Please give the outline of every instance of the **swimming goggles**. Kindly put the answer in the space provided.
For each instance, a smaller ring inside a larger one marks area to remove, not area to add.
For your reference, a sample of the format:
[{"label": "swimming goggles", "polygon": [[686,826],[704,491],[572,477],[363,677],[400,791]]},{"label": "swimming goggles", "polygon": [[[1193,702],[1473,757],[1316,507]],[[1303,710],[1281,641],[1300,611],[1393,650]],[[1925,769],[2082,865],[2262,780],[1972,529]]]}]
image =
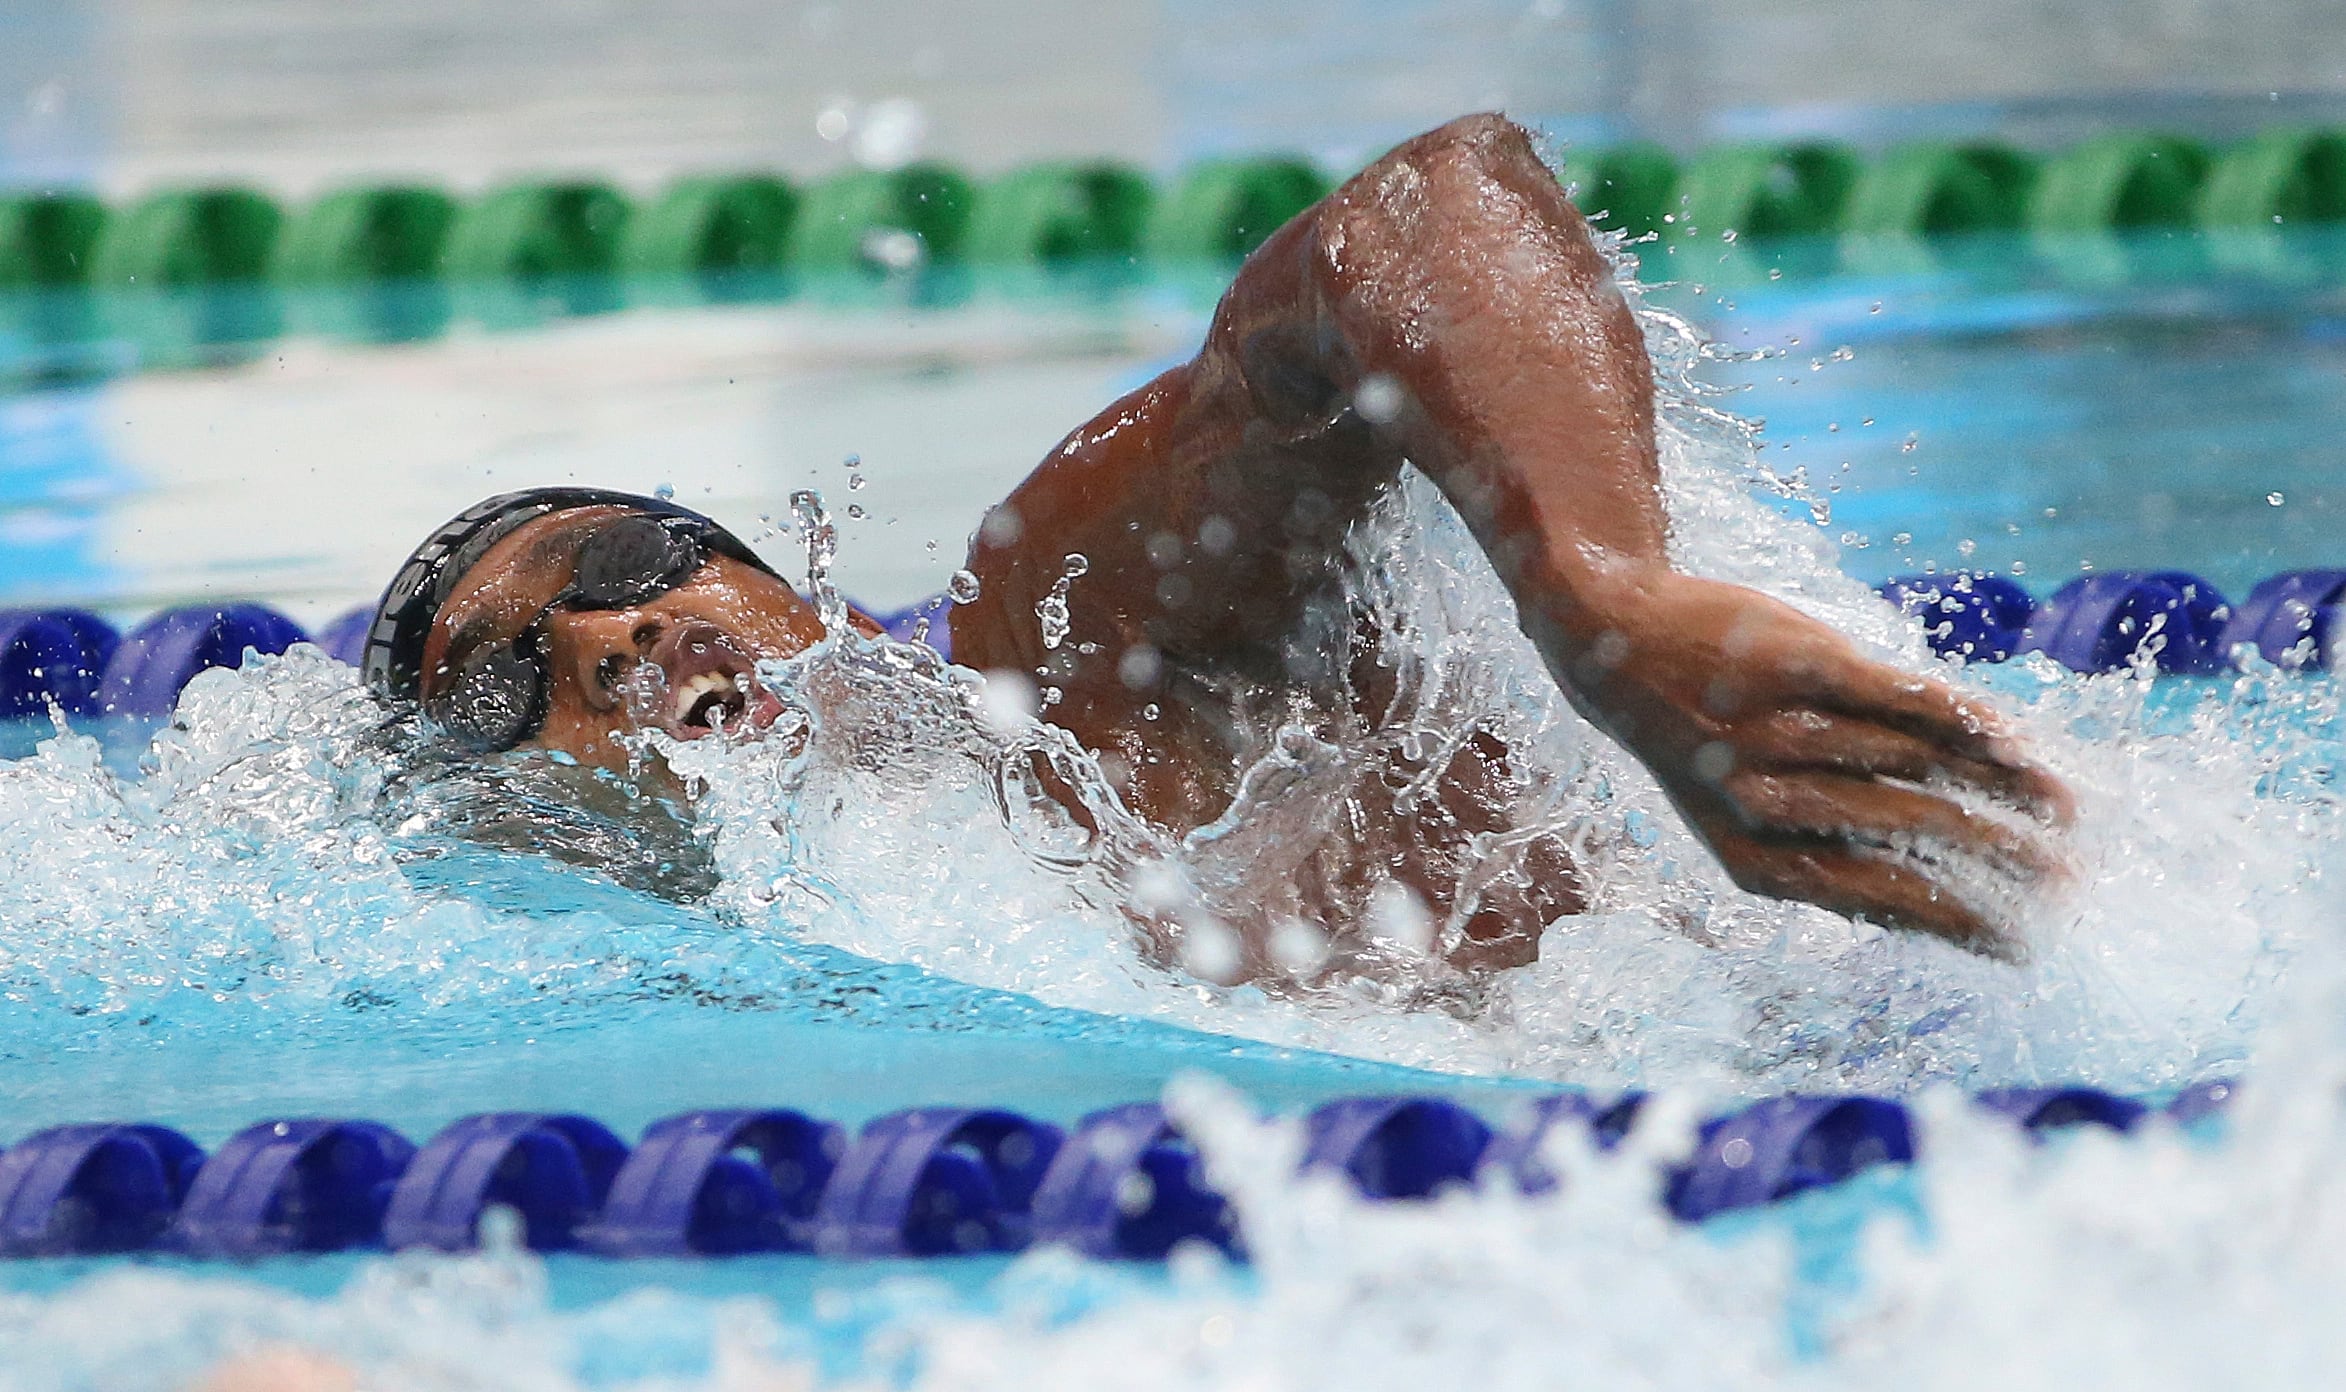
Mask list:
[{"label": "swimming goggles", "polygon": [[446,685],[423,702],[425,713],[447,734],[479,753],[509,749],[532,737],[542,727],[549,707],[551,681],[546,658],[547,629],[553,613],[629,609],[669,593],[688,581],[717,553],[763,570],[767,568],[735,536],[706,519],[633,513],[616,517],[585,534],[574,552],[573,579],[510,640],[477,646],[446,668]]}]

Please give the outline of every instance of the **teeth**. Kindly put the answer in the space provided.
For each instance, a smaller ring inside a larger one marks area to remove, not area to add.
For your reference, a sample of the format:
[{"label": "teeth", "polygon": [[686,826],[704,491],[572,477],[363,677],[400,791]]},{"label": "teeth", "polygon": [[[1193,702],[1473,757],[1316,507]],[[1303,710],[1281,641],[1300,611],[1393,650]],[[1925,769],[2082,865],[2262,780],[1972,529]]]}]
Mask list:
[{"label": "teeth", "polygon": [[675,688],[672,698],[672,717],[677,724],[686,723],[697,704],[711,692],[739,695],[739,687],[736,679],[720,673],[711,672],[696,675]]}]

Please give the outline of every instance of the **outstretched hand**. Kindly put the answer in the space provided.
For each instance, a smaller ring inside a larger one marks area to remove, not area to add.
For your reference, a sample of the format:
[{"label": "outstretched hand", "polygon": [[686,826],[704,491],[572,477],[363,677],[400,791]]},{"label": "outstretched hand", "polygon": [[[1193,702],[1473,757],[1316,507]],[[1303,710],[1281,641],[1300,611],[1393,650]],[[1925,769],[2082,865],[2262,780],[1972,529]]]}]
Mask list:
[{"label": "outstretched hand", "polygon": [[[1738,885],[1755,893],[1810,902],[1853,916],[1931,934],[1988,955],[2019,956],[2024,949],[1983,895],[1958,893],[1958,865],[1983,862],[2026,887],[2066,873],[2051,834],[2073,818],[2068,789],[2026,755],[1996,712],[1939,682],[1865,659],[1846,638],[1779,602],[1734,585],[1658,571],[1643,578],[1604,610],[1605,621],[1558,671],[1584,710],[1647,764]],[[1975,810],[1981,799],[1968,792],[2011,810],[2011,816]]]}]

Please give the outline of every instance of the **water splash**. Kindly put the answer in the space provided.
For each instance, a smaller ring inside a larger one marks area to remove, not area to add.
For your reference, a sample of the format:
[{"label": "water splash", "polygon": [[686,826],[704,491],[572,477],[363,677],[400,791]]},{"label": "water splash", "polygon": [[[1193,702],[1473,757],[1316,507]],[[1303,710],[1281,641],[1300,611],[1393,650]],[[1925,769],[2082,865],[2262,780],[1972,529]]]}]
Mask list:
[{"label": "water splash", "polygon": [[1065,641],[1070,629],[1069,594],[1073,582],[1089,572],[1089,559],[1081,554],[1069,554],[1064,558],[1062,572],[1042,599],[1037,601],[1035,612],[1044,649],[1054,651]]},{"label": "water splash", "polygon": [[818,616],[827,632],[844,631],[848,623],[846,602],[830,577],[837,556],[838,536],[819,492],[810,489],[794,491],[790,498],[791,509],[806,548],[808,585]]}]

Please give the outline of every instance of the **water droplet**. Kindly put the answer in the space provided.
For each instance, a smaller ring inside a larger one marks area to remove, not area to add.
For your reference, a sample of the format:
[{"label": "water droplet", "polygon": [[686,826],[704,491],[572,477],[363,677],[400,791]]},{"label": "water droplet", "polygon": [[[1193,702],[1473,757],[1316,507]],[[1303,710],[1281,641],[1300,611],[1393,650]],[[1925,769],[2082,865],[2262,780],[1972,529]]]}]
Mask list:
[{"label": "water droplet", "polygon": [[676,495],[676,490],[674,484],[667,482],[662,482],[654,488],[654,496],[661,501],[672,501]]},{"label": "water droplet", "polygon": [[854,520],[864,520],[868,515],[865,509],[858,503],[850,503],[845,510],[846,516]]},{"label": "water droplet", "polygon": [[1387,424],[1398,417],[1405,403],[1401,386],[1390,376],[1381,373],[1368,375],[1360,383],[1354,394],[1354,409],[1362,419],[1372,424]]},{"label": "water droplet", "polygon": [[2027,563],[2023,561],[2014,561],[2009,570],[2015,576],[2025,576],[2028,572]]},{"label": "water droplet", "polygon": [[858,163],[870,169],[889,170],[901,168],[915,160],[928,131],[927,113],[920,103],[907,98],[896,97],[874,102],[862,112],[854,133],[853,152]]},{"label": "water droplet", "polygon": [[1892,538],[1892,545],[1903,546],[1911,544],[1913,538],[1910,532],[1901,531],[1894,534]]},{"label": "water droplet", "polygon": [[1869,309],[1869,314],[1878,314],[1882,312],[1883,306],[1882,302],[1877,301],[1872,303]]},{"label": "water droplet", "polygon": [[2283,492],[2277,490],[2268,493],[2265,499],[2269,506],[2278,507],[2284,505],[2285,499]]},{"label": "water droplet", "polygon": [[1055,650],[1066,638],[1071,623],[1068,602],[1068,595],[1072,582],[1089,571],[1089,559],[1079,553],[1071,553],[1064,558],[1062,575],[1054,584],[1049,593],[1036,603],[1035,610],[1040,624],[1042,641],[1046,650]]},{"label": "water droplet", "polygon": [[1918,435],[1911,432],[1900,445],[1900,453],[1909,454],[1914,452],[1918,445]]},{"label": "water droplet", "polygon": [[903,228],[875,228],[865,234],[859,246],[859,251],[863,259],[879,269],[893,273],[906,273],[919,268],[927,258],[926,245],[917,234]]},{"label": "water droplet", "polygon": [[981,583],[969,569],[957,569],[949,579],[946,596],[956,605],[966,605],[977,600],[981,593]]},{"label": "water droplet", "polygon": [[840,632],[846,628],[846,605],[829,576],[837,551],[837,534],[819,493],[813,490],[798,490],[791,493],[790,504],[806,546],[808,566],[808,587],[814,599],[817,612],[827,631]]},{"label": "water droplet", "polygon": [[1958,554],[1968,559],[1977,552],[1977,544],[1975,540],[1966,538],[1959,541],[1957,546]]},{"label": "water droplet", "polygon": [[1160,719],[1161,709],[1157,703],[1148,703],[1142,709],[1143,720],[1154,721]]}]

